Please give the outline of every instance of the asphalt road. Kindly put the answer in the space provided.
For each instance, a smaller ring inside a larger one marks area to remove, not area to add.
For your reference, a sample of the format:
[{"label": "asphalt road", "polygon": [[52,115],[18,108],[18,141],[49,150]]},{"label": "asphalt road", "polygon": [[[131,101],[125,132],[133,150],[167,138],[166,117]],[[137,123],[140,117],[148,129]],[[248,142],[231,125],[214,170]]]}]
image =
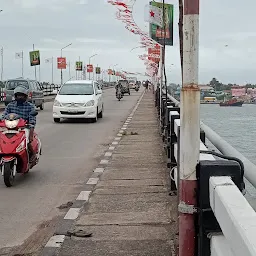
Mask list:
[{"label": "asphalt road", "polygon": [[104,99],[104,114],[103,119],[99,119],[97,123],[91,123],[87,121],[68,121],[58,124],[53,123],[52,118],[52,102],[45,103],[45,110],[39,112],[37,119],[37,131],[41,139],[43,148],[43,154],[40,159],[40,163],[35,167],[31,171],[28,175],[22,176],[18,176],[14,187],[10,188],[6,188],[1,178],[0,180],[0,225],[1,229],[0,236],[0,255],[6,253],[10,255],[10,249],[15,247],[15,253],[30,253],[37,250],[51,235],[58,220],[66,212],[57,208],[59,206],[75,199],[81,187],[98,163],[99,159],[120,128],[122,123],[127,117],[142,93],[142,89],[138,92],[132,91],[130,96],[125,96],[119,103],[115,97],[115,93],[113,89],[103,91]]}]

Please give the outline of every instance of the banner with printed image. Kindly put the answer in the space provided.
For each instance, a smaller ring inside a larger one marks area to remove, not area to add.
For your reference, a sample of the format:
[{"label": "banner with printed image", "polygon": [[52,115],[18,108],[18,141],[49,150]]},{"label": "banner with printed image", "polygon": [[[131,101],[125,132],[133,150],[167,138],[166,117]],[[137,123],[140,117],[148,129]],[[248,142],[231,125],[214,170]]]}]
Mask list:
[{"label": "banner with printed image", "polygon": [[37,51],[33,51],[29,52],[30,58],[30,64],[31,66],[35,66],[40,65],[40,54],[39,50],[35,50]]},{"label": "banner with printed image", "polygon": [[78,61],[76,61],[76,71],[82,71],[83,63],[84,62]]},{"label": "banner with printed image", "polygon": [[[149,33],[151,38],[157,42],[162,45],[164,44],[164,34],[165,36],[165,44],[171,46],[173,46],[173,12],[174,8],[172,4],[166,4],[164,5],[165,13],[165,32],[163,28],[155,24],[151,23],[149,25]],[[150,4],[151,5],[155,7],[161,8],[163,7],[163,3],[159,2],[155,2],[151,1]]]}]

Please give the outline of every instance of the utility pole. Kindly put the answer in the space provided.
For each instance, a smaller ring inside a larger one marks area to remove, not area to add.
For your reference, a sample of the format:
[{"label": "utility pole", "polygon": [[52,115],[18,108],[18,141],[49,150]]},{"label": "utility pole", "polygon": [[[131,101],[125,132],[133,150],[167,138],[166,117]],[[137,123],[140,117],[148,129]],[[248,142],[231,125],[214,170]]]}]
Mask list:
[{"label": "utility pole", "polygon": [[[62,58],[62,53],[63,49],[64,49],[72,45],[72,43],[69,44],[65,46],[66,47],[61,48],[61,56]],[[61,86],[63,83],[63,71],[61,67]]]},{"label": "utility pole", "polygon": [[[36,66],[34,66],[35,72],[35,80],[37,80],[37,73]],[[35,49],[35,47],[33,43],[33,52]]]},{"label": "utility pole", "polygon": [[52,85],[54,81],[54,69],[53,62],[54,64],[53,56],[52,59]]},{"label": "utility pole", "polygon": [[24,53],[22,50],[22,78],[24,78]]},{"label": "utility pole", "polygon": [[71,77],[71,65],[70,67],[71,63],[70,61],[68,62],[69,68],[69,80]]},{"label": "utility pole", "polygon": [[4,63],[4,56],[3,58],[4,51],[2,46],[1,51],[1,81],[3,81],[3,77]]},{"label": "utility pole", "polygon": [[200,90],[198,84],[199,34],[199,0],[184,0],[183,33],[183,76],[181,95],[180,120],[181,118],[180,135],[180,183],[179,214],[179,256],[195,256],[196,240],[195,218],[197,202],[196,195],[197,187],[196,168],[199,162],[200,138]]}]

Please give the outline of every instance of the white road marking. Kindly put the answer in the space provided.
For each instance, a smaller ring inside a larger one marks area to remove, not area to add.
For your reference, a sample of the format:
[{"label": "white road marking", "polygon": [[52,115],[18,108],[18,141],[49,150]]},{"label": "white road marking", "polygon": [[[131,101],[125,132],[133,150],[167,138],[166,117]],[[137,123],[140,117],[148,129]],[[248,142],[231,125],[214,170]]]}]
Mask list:
[{"label": "white road marking", "polygon": [[114,146],[110,146],[109,149],[109,150],[113,150],[112,151],[116,148]]},{"label": "white road marking", "polygon": [[116,141],[120,141],[121,139],[121,137],[116,137],[115,139]]},{"label": "white road marking", "polygon": [[100,162],[100,164],[108,164],[109,160],[105,159],[102,159]]},{"label": "white road marking", "polygon": [[111,157],[112,156],[112,152],[106,152],[105,155],[107,157]]},{"label": "white road marking", "polygon": [[117,136],[122,137],[123,135],[124,134],[118,133]]},{"label": "white road marking", "polygon": [[88,201],[89,199],[89,197],[92,191],[81,191],[79,195],[76,200],[84,201]]},{"label": "white road marking", "polygon": [[70,208],[66,215],[65,215],[64,219],[74,220],[79,216],[80,208]]},{"label": "white road marking", "polygon": [[64,242],[65,236],[66,235],[54,235],[56,236],[52,236],[49,240],[45,246],[46,247],[52,247],[57,248],[62,246],[60,245]]},{"label": "white road marking", "polygon": [[97,168],[93,171],[96,173],[103,173],[104,172],[104,168]]},{"label": "white road marking", "polygon": [[100,178],[89,178],[89,179],[86,184],[91,185],[96,185],[98,183],[99,179]]},{"label": "white road marking", "polygon": [[125,130],[127,129],[127,127],[123,127],[120,129]]},{"label": "white road marking", "polygon": [[118,145],[118,141],[113,141],[112,144],[114,145]]}]

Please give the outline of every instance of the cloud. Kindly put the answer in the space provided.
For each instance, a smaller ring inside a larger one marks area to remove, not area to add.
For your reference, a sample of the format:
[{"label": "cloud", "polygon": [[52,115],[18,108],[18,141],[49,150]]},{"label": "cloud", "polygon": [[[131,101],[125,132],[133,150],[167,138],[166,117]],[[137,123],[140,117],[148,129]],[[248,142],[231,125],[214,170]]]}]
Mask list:
[{"label": "cloud", "polygon": [[[52,80],[48,65],[44,63],[44,59],[52,56],[56,59],[60,54],[60,49],[71,42],[73,44],[62,52],[73,65],[79,57],[86,63],[92,54],[98,54],[92,61],[99,65],[104,69],[118,62],[120,68],[135,71],[145,71],[144,63],[137,56],[145,53],[144,49],[137,49],[130,51],[133,47],[139,46],[139,37],[132,34],[124,28],[124,24],[115,19],[116,8],[109,4],[104,0],[1,0],[0,9],[4,10],[0,15],[0,25],[1,37],[0,46],[4,46],[4,78],[19,76],[21,71],[21,62],[14,58],[16,52],[23,50],[26,57],[24,61],[25,76],[33,75],[33,69],[29,65],[28,56],[33,44],[40,51],[42,60],[41,71],[41,78],[45,80]],[[224,82],[232,81],[237,83],[256,82],[255,73],[256,40],[254,7],[256,7],[256,2],[252,0],[247,0],[245,4],[237,0],[216,0],[214,1],[201,1],[200,8],[200,49],[199,53],[200,83],[206,83],[215,77]],[[178,25],[178,9],[177,0],[166,0],[166,3],[174,3],[174,46],[166,46],[166,70],[170,82],[180,82],[181,78],[179,51]],[[136,22],[144,31],[148,31],[148,24],[144,22],[144,6],[149,2],[146,0],[137,0],[134,9],[134,17]],[[57,68],[54,77],[57,83],[60,79]],[[68,77],[68,72],[64,72],[64,76]],[[75,74],[74,68],[71,73]]]}]

